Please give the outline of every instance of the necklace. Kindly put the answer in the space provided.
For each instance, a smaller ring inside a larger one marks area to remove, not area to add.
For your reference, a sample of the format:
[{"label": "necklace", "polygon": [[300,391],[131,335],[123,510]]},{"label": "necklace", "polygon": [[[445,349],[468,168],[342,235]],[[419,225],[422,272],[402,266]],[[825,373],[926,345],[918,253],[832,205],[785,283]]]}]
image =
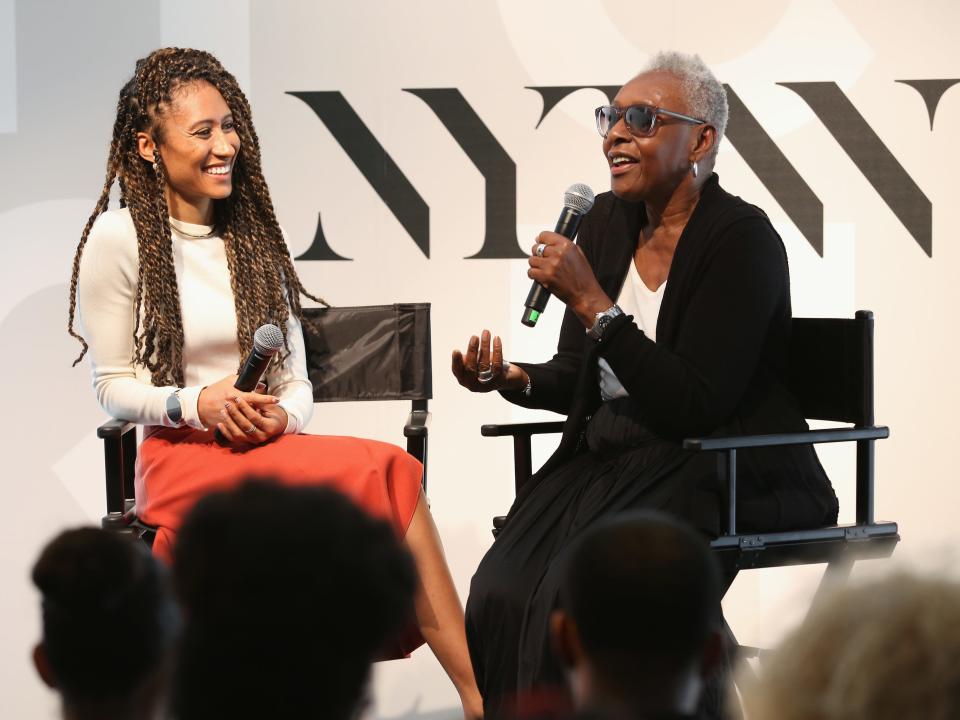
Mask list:
[{"label": "necklace", "polygon": [[168,221],[170,226],[174,231],[183,236],[194,239],[207,239],[213,237],[217,232],[217,228],[214,226],[209,232],[202,234],[196,234],[187,232],[175,225],[172,219]]}]

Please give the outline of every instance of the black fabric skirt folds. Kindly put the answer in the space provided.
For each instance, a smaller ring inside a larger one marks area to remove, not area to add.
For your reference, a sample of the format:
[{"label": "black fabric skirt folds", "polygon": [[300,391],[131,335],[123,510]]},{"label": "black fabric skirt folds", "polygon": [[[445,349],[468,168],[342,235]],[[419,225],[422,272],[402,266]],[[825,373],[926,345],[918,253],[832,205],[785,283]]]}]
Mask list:
[{"label": "black fabric skirt folds", "polygon": [[[549,615],[556,606],[564,555],[578,534],[598,519],[633,509],[658,509],[683,519],[710,537],[717,535],[722,498],[718,483],[716,454],[685,452],[678,443],[658,438],[635,420],[627,402],[613,401],[604,404],[588,423],[584,436],[584,449],[545,478],[509,511],[505,526],[481,562],[473,578],[466,609],[468,642],[487,717],[501,717],[516,695],[564,685],[563,671],[551,648],[548,626]],[[750,484],[764,483],[764,478],[751,478],[748,471],[740,479],[746,496],[760,498],[743,519],[749,523],[750,514],[769,531],[784,519],[777,493]],[[830,510],[817,503],[801,513],[807,525],[831,521]],[[805,448],[826,484],[835,521],[836,506],[831,487],[810,448]],[[796,496],[812,497],[807,488]]]}]

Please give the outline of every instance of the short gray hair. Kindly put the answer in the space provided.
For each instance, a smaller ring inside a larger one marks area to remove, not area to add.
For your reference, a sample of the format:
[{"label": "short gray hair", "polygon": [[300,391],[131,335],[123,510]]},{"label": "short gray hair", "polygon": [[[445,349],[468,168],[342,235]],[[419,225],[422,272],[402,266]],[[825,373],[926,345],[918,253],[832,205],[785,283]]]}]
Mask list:
[{"label": "short gray hair", "polygon": [[667,72],[677,77],[680,81],[683,94],[689,104],[688,113],[705,121],[717,129],[717,144],[724,137],[729,111],[726,92],[723,86],[699,56],[681,53],[676,51],[661,51],[651,58],[641,72]]}]

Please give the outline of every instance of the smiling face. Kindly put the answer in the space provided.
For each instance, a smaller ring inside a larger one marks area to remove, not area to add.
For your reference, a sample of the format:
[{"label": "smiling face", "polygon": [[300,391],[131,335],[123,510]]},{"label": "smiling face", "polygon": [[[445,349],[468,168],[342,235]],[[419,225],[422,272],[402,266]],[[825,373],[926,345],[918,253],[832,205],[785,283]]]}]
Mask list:
[{"label": "smiling face", "polygon": [[[690,170],[692,160],[699,158],[698,142],[703,126],[694,125],[684,121],[661,115],[657,119],[653,135],[646,137],[633,136],[621,118],[609,131],[603,143],[603,151],[611,170],[611,189],[616,196],[629,201],[648,201],[669,198],[680,184],[693,179]],[[680,80],[667,72],[652,72],[639,75],[622,87],[612,103],[617,107],[624,108],[637,104],[645,104],[689,115],[691,110],[682,94]]]},{"label": "smiling face", "polygon": [[230,109],[219,91],[205,80],[184,84],[173,93],[171,104],[165,108],[160,119],[161,130],[159,139],[142,132],[138,136],[140,155],[152,163],[154,148],[158,151],[165,170],[168,207],[172,216],[183,221],[209,225],[212,217],[212,201],[228,197],[232,191],[233,166],[240,150],[240,141]]}]

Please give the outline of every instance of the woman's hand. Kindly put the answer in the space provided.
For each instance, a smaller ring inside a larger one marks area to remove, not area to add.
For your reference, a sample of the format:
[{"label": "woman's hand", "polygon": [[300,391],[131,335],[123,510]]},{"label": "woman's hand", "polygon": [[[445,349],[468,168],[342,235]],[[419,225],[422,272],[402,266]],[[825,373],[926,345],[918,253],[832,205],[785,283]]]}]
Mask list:
[{"label": "woman's hand", "polygon": [[452,370],[459,383],[472,392],[489,392],[495,390],[516,390],[523,389],[529,380],[526,372],[519,367],[504,362],[500,336],[494,336],[491,347],[491,333],[487,330],[483,330],[480,337],[472,336],[468,342],[467,350],[465,355],[458,350],[453,350],[452,363]]},{"label": "woman's hand", "polygon": [[285,431],[288,420],[286,411],[274,402],[256,407],[245,401],[243,394],[239,394],[233,401],[227,403],[221,411],[221,421],[216,425],[219,431],[232,445],[257,445],[262,444]]},{"label": "woman's hand", "polygon": [[[258,408],[263,408],[274,405],[280,400],[274,396],[262,394],[258,392],[240,392],[234,386],[238,376],[231,375],[203,388],[198,397],[198,412],[199,418],[204,427],[210,428],[214,427],[223,420],[221,413],[229,403],[233,403],[235,398],[239,397],[252,406]],[[264,386],[259,385],[257,391],[262,390]]]},{"label": "woman's hand", "polygon": [[[528,276],[548,289],[576,313],[587,329],[593,326],[596,313],[609,309],[614,303],[603,290],[581,249],[573,242],[557,233],[544,231],[537,236],[529,262]],[[541,244],[545,247],[538,255],[538,250]]]}]

